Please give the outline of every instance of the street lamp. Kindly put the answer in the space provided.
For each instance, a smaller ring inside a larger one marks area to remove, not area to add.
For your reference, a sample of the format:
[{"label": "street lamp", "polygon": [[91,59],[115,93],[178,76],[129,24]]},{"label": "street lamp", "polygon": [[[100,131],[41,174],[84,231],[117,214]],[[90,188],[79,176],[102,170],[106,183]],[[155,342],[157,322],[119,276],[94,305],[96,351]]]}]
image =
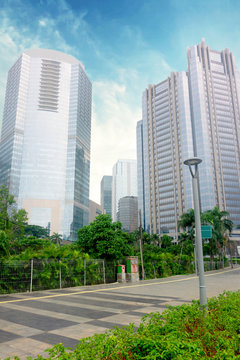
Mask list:
[{"label": "street lamp", "polygon": [[[196,240],[197,252],[197,256],[199,275],[200,300],[200,305],[205,307],[207,306],[206,285],[205,287],[204,270],[203,254],[202,243],[201,228],[200,213],[199,196],[198,181],[198,166],[202,161],[200,158],[194,157],[184,161],[184,164],[188,166],[192,177],[193,196],[194,206],[195,224]],[[193,172],[193,167],[195,168],[195,172]]]}]

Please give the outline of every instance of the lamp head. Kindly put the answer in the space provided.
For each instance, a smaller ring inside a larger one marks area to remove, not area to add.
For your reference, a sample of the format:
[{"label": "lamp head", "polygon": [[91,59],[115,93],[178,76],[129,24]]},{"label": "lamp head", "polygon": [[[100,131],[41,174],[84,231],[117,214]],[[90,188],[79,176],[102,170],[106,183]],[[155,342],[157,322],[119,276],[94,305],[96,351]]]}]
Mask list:
[{"label": "lamp head", "polygon": [[184,161],[184,164],[190,166],[197,165],[201,163],[202,161],[203,160],[197,157],[192,157],[194,158],[190,158]]}]

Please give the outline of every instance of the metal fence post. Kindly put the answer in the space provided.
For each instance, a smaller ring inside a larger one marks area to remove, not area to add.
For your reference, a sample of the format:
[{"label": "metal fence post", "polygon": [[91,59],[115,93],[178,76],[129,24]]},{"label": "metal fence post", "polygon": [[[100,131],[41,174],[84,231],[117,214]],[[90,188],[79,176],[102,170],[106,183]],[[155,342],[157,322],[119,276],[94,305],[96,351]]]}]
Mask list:
[{"label": "metal fence post", "polygon": [[103,259],[103,278],[104,284],[106,284],[106,280],[105,271],[105,262]]},{"label": "metal fence post", "polygon": [[86,286],[86,259],[84,259],[84,286]]},{"label": "metal fence post", "polygon": [[59,288],[61,289],[62,288],[61,281],[61,263],[59,259]]},{"label": "metal fence post", "polygon": [[31,259],[31,269],[30,284],[30,292],[32,292],[32,288],[33,278],[33,259]]}]

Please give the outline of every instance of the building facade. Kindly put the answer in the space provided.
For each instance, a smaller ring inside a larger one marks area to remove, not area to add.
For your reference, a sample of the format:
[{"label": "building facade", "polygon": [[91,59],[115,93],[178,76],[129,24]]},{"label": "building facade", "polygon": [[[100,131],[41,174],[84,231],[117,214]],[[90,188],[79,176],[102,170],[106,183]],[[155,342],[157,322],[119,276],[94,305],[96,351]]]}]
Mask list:
[{"label": "building facade", "polygon": [[99,204],[91,200],[89,200],[89,221],[90,223],[93,222],[98,215],[106,213],[105,212],[105,211],[102,205]]},{"label": "building facade", "polygon": [[150,85],[143,94],[142,103],[142,111],[143,120],[137,123],[137,132],[138,172],[139,206],[143,216],[142,223],[145,224],[145,230],[151,233],[169,233],[169,235],[175,237],[178,231],[177,218],[192,205],[191,178],[183,164],[183,159],[193,156],[192,130],[189,101],[188,82],[188,78],[185,72],[180,73],[172,73],[170,77],[164,81],[156,85]]},{"label": "building facade", "polygon": [[106,212],[106,214],[108,214],[112,216],[112,176],[106,176],[106,175],[102,177],[101,184],[101,205],[104,209]]},{"label": "building facade", "polygon": [[138,183],[139,207],[142,211],[144,228],[152,233],[167,233],[176,238],[178,234],[177,222],[182,213],[193,207],[192,198],[191,179],[188,168],[182,164],[184,160],[193,156],[199,156],[203,161],[199,167],[200,202],[202,211],[218,206],[221,210],[225,210],[229,212],[231,220],[236,224],[240,224],[240,96],[240,77],[236,67],[234,58],[228,49],[220,52],[210,49],[203,40],[201,44],[195,45],[188,49],[188,68],[187,72],[172,73],[168,79],[156,85],[150,85],[143,94],[142,107],[142,120],[137,125]]},{"label": "building facade", "polygon": [[9,71],[7,83],[0,147],[0,184],[5,184],[16,199],[18,208],[25,208],[28,213],[29,223],[44,226],[50,226],[50,231],[62,234],[65,239],[74,239],[77,230],[89,222],[89,181],[90,159],[91,111],[91,84],[81,63],[73,57],[54,50],[37,49],[39,50],[26,50],[19,58]]},{"label": "building facade", "polygon": [[240,224],[240,76],[235,64],[235,60],[233,54],[227,49],[220,52],[210,49],[203,40],[200,44],[191,47],[188,51],[188,63],[189,83],[191,98],[192,121],[194,129],[194,134],[195,154],[203,160],[199,170],[201,199],[201,204],[202,210],[209,209],[216,205],[221,210],[225,210],[229,212],[231,220],[236,224]]},{"label": "building facade", "polygon": [[118,202],[121,197],[128,196],[137,196],[137,161],[132,159],[122,159],[117,161],[117,163],[113,166],[112,191],[112,217],[113,221],[117,221]]},{"label": "building facade", "polygon": [[131,196],[127,196],[119,199],[118,207],[117,220],[121,222],[122,224],[122,230],[128,232],[133,232],[138,229],[138,201],[137,197]]}]

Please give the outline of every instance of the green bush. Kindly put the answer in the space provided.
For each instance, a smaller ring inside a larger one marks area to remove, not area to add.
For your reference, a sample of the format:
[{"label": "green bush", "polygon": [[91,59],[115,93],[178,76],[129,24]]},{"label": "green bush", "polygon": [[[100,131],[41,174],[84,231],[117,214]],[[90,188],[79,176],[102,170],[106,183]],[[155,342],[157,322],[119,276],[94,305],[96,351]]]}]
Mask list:
[{"label": "green bush", "polygon": [[[175,307],[171,307],[163,313],[151,313],[143,318],[139,328],[136,330],[133,324],[121,329],[118,328],[108,331],[104,334],[97,334],[92,337],[80,340],[75,350],[70,350],[59,344],[48,350],[49,354],[48,359],[68,360],[66,359],[77,360],[101,359],[104,360],[134,360],[141,359],[152,360],[169,359],[185,360],[210,359],[221,360],[240,359],[240,291],[234,293],[226,292],[221,295],[217,298],[213,298],[208,301],[208,313],[204,316],[202,310],[198,301],[193,301],[192,305],[184,305]],[[39,356],[35,359],[41,360],[46,357]]]}]

